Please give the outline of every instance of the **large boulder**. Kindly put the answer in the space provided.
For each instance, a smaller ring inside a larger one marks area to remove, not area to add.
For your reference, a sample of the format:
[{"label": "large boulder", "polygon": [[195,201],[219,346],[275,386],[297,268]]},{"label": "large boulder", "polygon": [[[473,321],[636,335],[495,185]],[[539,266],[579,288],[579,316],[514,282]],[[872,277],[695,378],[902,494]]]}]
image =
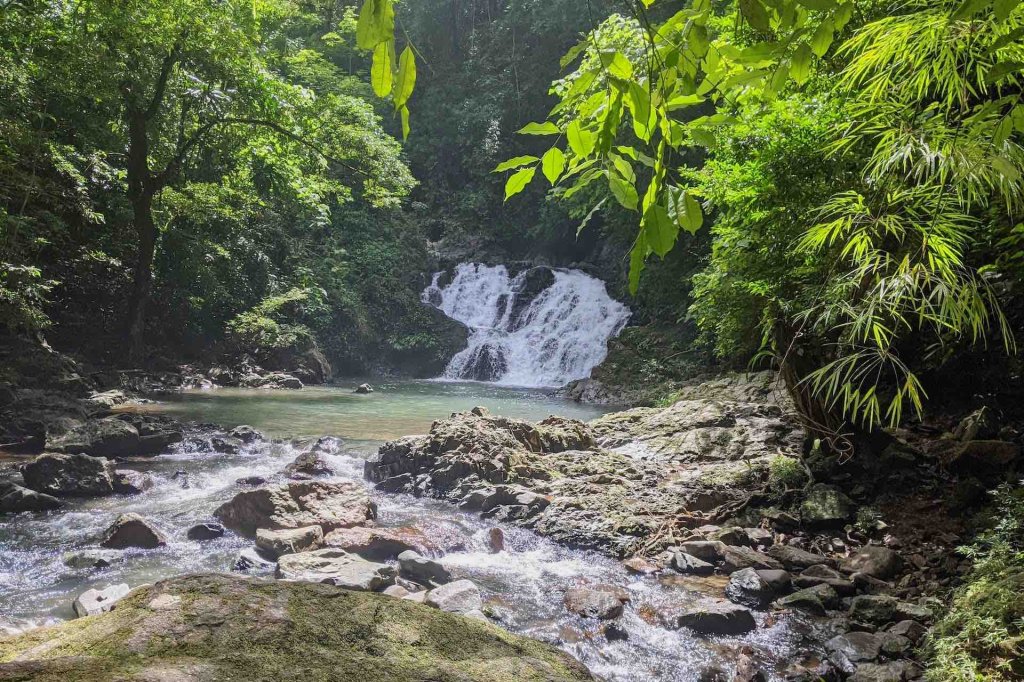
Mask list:
[{"label": "large boulder", "polygon": [[424,603],[440,610],[455,613],[468,614],[482,609],[482,598],[478,587],[470,580],[462,579],[440,586],[429,591],[425,596]]},{"label": "large boulder", "polygon": [[54,429],[47,434],[46,443],[47,449],[59,452],[83,453],[95,456],[112,458],[130,456],[139,454],[141,441],[138,429],[124,420],[114,417],[63,424],[64,428]]},{"label": "large boulder", "polygon": [[395,559],[402,553],[410,550],[420,555],[436,554],[438,549],[424,533],[413,527],[388,528],[355,526],[350,528],[343,528],[332,531],[324,537],[324,546],[339,548],[371,560],[380,561]]},{"label": "large boulder", "polygon": [[257,529],[255,541],[256,547],[268,555],[275,557],[302,552],[318,548],[322,545],[324,536],[321,527],[315,525],[300,528],[272,530],[263,528]]},{"label": "large boulder", "polygon": [[119,494],[134,495],[139,494],[154,487],[155,483],[153,478],[150,474],[128,469],[116,469],[113,483],[114,491]]},{"label": "large boulder", "polygon": [[895,576],[902,566],[902,558],[893,550],[887,547],[869,545],[858,549],[842,562],[842,568],[849,573],[862,573],[883,580],[887,580]]},{"label": "large boulder", "polygon": [[851,500],[836,487],[825,484],[815,484],[808,491],[805,499],[800,508],[801,520],[808,526],[817,528],[841,525],[850,520],[854,514],[855,506]]},{"label": "large boulder", "polygon": [[758,570],[749,567],[733,572],[730,576],[729,582],[726,587],[726,595],[731,601],[749,607],[760,608],[766,606],[784,590],[789,585],[789,574],[784,571],[774,570]]},{"label": "large boulder", "polygon": [[341,590],[332,586],[268,581],[220,574],[179,577],[134,590],[110,612],[87,620],[32,631],[4,640],[0,677],[23,680],[96,682],[116,679],[131,682],[162,680],[267,680],[296,679],[376,682],[414,680],[445,682],[574,682],[592,679],[582,664],[549,644],[516,635],[490,625],[390,597]]},{"label": "large boulder", "polygon": [[302,453],[296,457],[294,461],[285,467],[284,474],[291,476],[298,474],[309,476],[327,476],[335,474],[330,465],[319,451],[315,450],[306,452]]},{"label": "large boulder", "polygon": [[295,528],[317,525],[326,533],[336,529],[360,525],[376,517],[376,508],[364,486],[354,481],[343,480],[334,482],[316,481],[295,481],[277,486],[244,491],[216,509],[214,513],[225,526],[253,538],[258,528],[274,529]]},{"label": "large boulder", "polygon": [[100,543],[102,547],[110,549],[124,549],[133,547],[147,549],[153,549],[167,545],[167,538],[162,532],[148,521],[136,513],[126,513],[120,515],[113,524],[109,527]]},{"label": "large boulder", "polygon": [[396,572],[394,568],[385,564],[371,562],[341,550],[330,548],[294,554],[287,554],[279,558],[276,575],[282,579],[330,584],[350,590],[363,591],[379,591],[395,583]]},{"label": "large boulder", "polygon": [[22,475],[27,487],[37,491],[56,496],[101,496],[113,494],[116,475],[114,463],[102,457],[95,457],[84,454],[61,454],[47,453],[38,456],[22,467]]},{"label": "large boulder", "polygon": [[617,618],[622,615],[626,603],[630,601],[630,596],[624,589],[611,585],[602,585],[572,587],[566,591],[563,601],[567,609],[571,612],[585,617],[606,620]]},{"label": "large boulder", "polygon": [[46,511],[59,508],[64,505],[62,501],[51,495],[26,488],[9,481],[0,481],[0,514],[13,513]]}]

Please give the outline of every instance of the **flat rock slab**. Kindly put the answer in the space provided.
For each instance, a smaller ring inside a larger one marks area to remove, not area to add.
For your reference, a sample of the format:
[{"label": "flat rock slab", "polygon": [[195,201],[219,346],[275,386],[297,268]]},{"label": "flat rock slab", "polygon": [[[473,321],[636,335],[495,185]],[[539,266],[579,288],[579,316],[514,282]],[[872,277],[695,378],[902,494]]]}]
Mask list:
[{"label": "flat rock slab", "polygon": [[424,533],[413,527],[385,528],[356,526],[356,527],[337,529],[327,534],[324,539],[324,546],[335,547],[371,560],[382,561],[396,558],[405,551],[412,550],[421,555],[430,555],[438,552],[438,548],[427,537]]},{"label": "flat rock slab", "polygon": [[282,485],[243,491],[215,510],[214,514],[227,527],[249,537],[254,537],[258,528],[274,529],[295,528],[317,525],[326,533],[336,529],[360,525],[376,517],[376,504],[372,502],[365,487],[356,481],[342,480],[338,481],[293,481]]},{"label": "flat rock slab", "polygon": [[285,555],[279,558],[276,574],[281,579],[330,584],[347,589],[359,591],[379,591],[395,583],[396,572],[394,568],[386,564],[371,562],[341,550],[328,548],[320,550]]},{"label": "flat rock slab", "polygon": [[89,589],[73,601],[73,609],[78,617],[92,616],[109,611],[117,602],[129,593],[129,586],[123,583],[110,586],[104,589]]},{"label": "flat rock slab", "polygon": [[301,528],[272,530],[262,528],[257,530],[255,542],[257,548],[271,556],[277,557],[317,549],[322,545],[324,536],[321,527],[313,525]]},{"label": "flat rock slab", "polygon": [[575,586],[566,591],[563,602],[569,611],[588,618],[594,618],[602,620],[609,620],[617,618],[622,615],[625,605],[630,599],[629,594],[621,588],[611,585]]},{"label": "flat rock slab", "polygon": [[119,602],[115,610],[89,619],[34,630],[2,640],[0,678],[84,682],[178,680],[268,680],[293,679],[386,682],[433,680],[440,682],[577,682],[593,679],[581,664],[549,644],[519,636],[487,624],[400,599],[305,583],[277,582],[219,574],[179,577],[136,590]]},{"label": "flat rock slab", "polygon": [[428,605],[448,612],[464,614],[474,611],[480,611],[483,605],[479,588],[471,581],[463,579],[455,581],[429,591],[425,595],[424,602]]}]

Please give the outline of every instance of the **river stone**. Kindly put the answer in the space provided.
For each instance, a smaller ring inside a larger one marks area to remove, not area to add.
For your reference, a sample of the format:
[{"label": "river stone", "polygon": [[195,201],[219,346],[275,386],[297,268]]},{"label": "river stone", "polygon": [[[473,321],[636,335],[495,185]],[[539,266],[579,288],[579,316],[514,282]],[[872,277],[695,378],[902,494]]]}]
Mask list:
[{"label": "river stone", "polygon": [[708,563],[714,563],[720,560],[726,547],[725,544],[719,541],[687,541],[680,544],[681,551]]},{"label": "river stone", "polygon": [[835,637],[826,642],[826,648],[832,661],[841,669],[848,673],[852,672],[859,663],[870,662],[878,659],[882,643],[882,637],[874,633],[854,631]]},{"label": "river stone", "polygon": [[726,596],[733,602],[749,607],[758,608],[765,606],[778,594],[778,590],[763,579],[754,568],[745,568],[734,572],[730,576],[729,581],[725,589]]},{"label": "river stone", "polygon": [[852,501],[836,487],[825,484],[814,484],[808,491],[805,500],[800,506],[801,521],[810,527],[824,527],[841,525],[850,520],[853,515],[855,507]]},{"label": "river stone", "polygon": [[603,584],[601,585],[572,587],[566,591],[563,602],[569,611],[588,618],[595,618],[601,620],[609,620],[617,618],[622,615],[624,606],[630,599],[628,592],[616,586]]},{"label": "river stone", "polygon": [[102,496],[114,494],[115,469],[114,463],[102,457],[94,457],[84,454],[56,454],[48,453],[37,456],[22,468],[22,475],[28,488],[54,496]]},{"label": "river stone", "polygon": [[[4,639],[4,675],[12,679],[65,681],[132,680],[193,682],[293,680],[391,682],[419,681],[501,682],[535,680],[550,682],[580,682],[593,679],[582,664],[553,646],[467,618],[376,595],[348,591],[325,585],[272,581],[221,574],[177,577],[135,590],[112,610],[85,623],[65,623]],[[149,608],[159,597],[161,609]]]},{"label": "river stone", "polygon": [[896,616],[896,609],[898,600],[894,597],[886,595],[858,595],[851,601],[849,613],[851,619],[859,623],[866,623],[876,625],[883,625],[893,621]]},{"label": "river stone", "polygon": [[688,628],[699,634],[706,635],[740,635],[755,629],[756,623],[750,610],[744,607],[721,600],[697,606],[689,609],[679,614],[676,620],[678,626]]},{"label": "river stone", "polygon": [[826,616],[826,609],[835,607],[839,601],[839,596],[833,588],[825,584],[803,589],[774,601],[774,605],[779,608],[792,609],[819,616]]},{"label": "river stone", "polygon": [[64,503],[56,497],[21,486],[9,481],[0,481],[0,513],[38,512],[52,510],[62,507]]},{"label": "river stone", "polygon": [[915,620],[923,622],[930,622],[934,616],[933,612],[930,608],[908,602],[901,601],[896,604],[894,618],[901,619]]},{"label": "river stone", "polygon": [[902,566],[902,559],[899,554],[887,547],[877,546],[865,546],[860,548],[849,557],[842,562],[842,569],[849,573],[862,573],[883,580],[887,580],[895,576]]},{"label": "river stone", "polygon": [[94,456],[107,458],[124,457],[141,454],[141,444],[139,431],[133,426],[125,421],[115,417],[62,424],[65,428],[48,431],[46,438],[46,448],[53,451],[68,453],[82,453]]},{"label": "river stone", "polygon": [[329,464],[320,453],[314,450],[302,453],[296,457],[294,461],[285,467],[284,471],[285,475],[304,474],[310,476],[329,476],[335,473]]},{"label": "river stone", "polygon": [[374,390],[371,385],[367,383],[363,383],[356,387],[353,392],[357,394],[368,394],[373,392]]},{"label": "river stone", "polygon": [[244,443],[251,443],[264,440],[263,434],[251,426],[247,425],[240,425],[233,428],[228,432],[228,436],[236,439]]},{"label": "river stone", "polygon": [[149,474],[133,470],[123,469],[116,469],[113,484],[114,493],[132,495],[139,494],[152,488],[155,484],[153,477]]},{"label": "river stone", "polygon": [[102,547],[114,549],[123,549],[131,547],[150,549],[165,546],[167,542],[166,536],[162,532],[141,516],[135,513],[126,513],[120,515],[114,523],[108,529],[104,538],[100,543]]},{"label": "river stone", "polygon": [[202,541],[215,539],[221,537],[225,534],[225,529],[221,524],[217,523],[208,522],[192,526],[187,532],[187,538],[196,541]]},{"label": "river stone", "polygon": [[281,556],[278,561],[276,576],[281,579],[330,584],[347,589],[359,591],[378,591],[395,583],[395,568],[384,564],[371,562],[338,549],[328,548]]},{"label": "river stone", "polygon": [[424,603],[444,611],[465,614],[472,611],[478,611],[482,609],[483,605],[479,589],[476,584],[469,580],[461,579],[435,588],[426,593]]},{"label": "river stone", "polygon": [[685,552],[675,552],[672,556],[672,566],[678,571],[685,574],[704,575],[709,575],[714,572],[714,565]]},{"label": "river stone", "polygon": [[398,555],[401,575],[406,578],[420,584],[427,585],[438,585],[451,582],[452,576],[444,566],[438,562],[424,557],[412,550],[407,550]]},{"label": "river stone", "polygon": [[261,572],[266,572],[276,568],[275,561],[263,556],[256,548],[247,548],[240,551],[232,565],[232,570],[244,572],[253,571]]},{"label": "river stone", "polygon": [[771,557],[781,562],[789,569],[799,569],[808,568],[815,565],[828,563],[828,559],[821,555],[808,552],[799,548],[788,545],[776,544],[768,549],[767,554]]},{"label": "river stone", "polygon": [[83,569],[106,568],[113,564],[124,560],[124,556],[121,551],[110,549],[91,549],[64,553],[62,557],[62,561],[64,565],[74,569]]},{"label": "river stone", "polygon": [[299,528],[273,530],[261,528],[256,531],[255,546],[269,556],[278,557],[288,554],[292,554],[318,548],[323,544],[324,535],[321,527],[316,525]]},{"label": "river stone", "polygon": [[75,599],[72,606],[74,611],[78,617],[94,616],[108,611],[121,599],[128,594],[130,590],[128,585],[123,583],[110,586],[101,590],[95,589],[90,589],[84,592]]},{"label": "river stone", "polygon": [[819,564],[806,569],[793,579],[793,583],[799,588],[806,588],[822,584],[826,584],[832,587],[841,595],[851,595],[857,590],[853,581],[843,578],[839,572],[824,565]]},{"label": "river stone", "polygon": [[721,558],[723,571],[730,573],[744,568],[773,569],[777,570],[783,568],[782,563],[752,548],[740,546],[725,546],[722,551]]},{"label": "river stone", "polygon": [[254,538],[257,528],[280,529],[319,525],[325,532],[363,524],[368,520],[376,518],[376,504],[371,501],[364,485],[351,480],[331,481],[293,481],[282,485],[239,492],[233,499],[217,508],[214,513],[224,525],[246,536]]},{"label": "river stone", "polygon": [[324,537],[324,546],[339,548],[351,553],[355,553],[369,560],[382,561],[394,559],[404,552],[410,550],[422,554],[431,554],[439,550],[418,528],[410,527],[388,528],[356,526],[351,528],[343,528],[332,531]]},{"label": "river stone", "polygon": [[857,666],[855,671],[847,678],[846,682],[900,682],[919,679],[920,671],[908,662],[902,661],[891,663],[863,663]]}]

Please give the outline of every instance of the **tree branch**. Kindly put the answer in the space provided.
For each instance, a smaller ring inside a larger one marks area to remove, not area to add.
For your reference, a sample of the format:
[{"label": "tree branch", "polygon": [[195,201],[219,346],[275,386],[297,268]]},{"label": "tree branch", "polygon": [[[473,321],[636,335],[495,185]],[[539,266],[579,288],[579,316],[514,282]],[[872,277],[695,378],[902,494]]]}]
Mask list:
[{"label": "tree branch", "polygon": [[163,101],[170,75],[174,66],[178,61],[181,53],[184,36],[177,41],[168,55],[164,58],[151,101],[145,111],[145,117],[147,121],[151,120],[158,112]]}]

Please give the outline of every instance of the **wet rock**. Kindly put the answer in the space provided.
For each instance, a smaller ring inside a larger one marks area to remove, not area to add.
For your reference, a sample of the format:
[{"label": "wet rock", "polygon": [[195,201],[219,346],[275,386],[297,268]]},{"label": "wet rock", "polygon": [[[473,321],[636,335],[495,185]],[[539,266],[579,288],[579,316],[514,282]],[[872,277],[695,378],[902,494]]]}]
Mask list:
[{"label": "wet rock", "polygon": [[800,508],[801,519],[806,526],[818,528],[841,525],[851,519],[854,513],[855,506],[851,500],[836,487],[825,484],[814,484],[808,491],[805,499]]},{"label": "wet rock", "polygon": [[21,486],[9,481],[0,481],[0,514],[8,513],[39,512],[51,510],[62,507],[64,503],[56,497]]},{"label": "wet rock", "polygon": [[738,527],[730,527],[717,530],[707,536],[711,540],[719,541],[727,545],[738,546],[751,546],[750,539],[744,530]]},{"label": "wet rock", "polygon": [[120,515],[108,530],[100,543],[102,547],[114,549],[124,549],[132,547],[151,549],[167,545],[166,536],[158,529],[140,515],[133,513],[126,513]]},{"label": "wet rock", "polygon": [[351,528],[343,528],[332,531],[324,537],[324,546],[338,548],[371,560],[380,561],[395,559],[405,551],[412,550],[420,554],[431,554],[437,552],[436,546],[418,529],[411,527],[389,528],[355,526]]},{"label": "wet rock", "polygon": [[293,375],[281,372],[273,372],[265,375],[259,379],[259,387],[263,388],[296,390],[304,387],[302,381]]},{"label": "wet rock", "polygon": [[242,486],[263,486],[268,482],[266,478],[261,476],[247,476],[236,479],[235,484]]},{"label": "wet rock", "polygon": [[878,635],[867,632],[850,632],[835,637],[826,642],[826,648],[832,661],[842,670],[848,673],[852,672],[857,668],[858,664],[878,660],[883,639]]},{"label": "wet rock", "polygon": [[749,545],[753,547],[763,549],[771,546],[774,542],[774,537],[771,532],[761,528],[742,528],[745,534]]},{"label": "wet rock", "polygon": [[745,568],[734,572],[730,575],[729,582],[725,589],[726,595],[733,602],[754,608],[761,608],[771,602],[780,592],[776,584],[771,584],[767,581],[753,568]]},{"label": "wet rock", "polygon": [[232,565],[232,570],[245,572],[254,571],[265,572],[275,568],[276,565],[274,561],[264,556],[254,548],[248,548],[241,550]]},{"label": "wet rock", "polygon": [[238,454],[242,446],[242,441],[235,438],[219,435],[215,435],[210,440],[210,445],[215,452],[226,454]]},{"label": "wet rock", "polygon": [[257,529],[255,541],[256,547],[268,556],[278,557],[288,554],[292,554],[318,548],[323,544],[324,536],[321,527],[316,525],[299,528],[272,530],[263,528]]},{"label": "wet rock", "polygon": [[249,425],[239,425],[228,431],[228,436],[241,442],[248,444],[264,440],[264,436],[261,432]]},{"label": "wet rock", "polygon": [[75,599],[72,606],[74,611],[78,617],[94,616],[108,611],[121,599],[129,593],[129,585],[121,583],[100,590],[90,589],[84,592]]},{"label": "wet rock", "polygon": [[818,616],[826,616],[826,610],[835,607],[839,601],[839,596],[833,588],[825,584],[803,589],[774,601],[774,605],[779,608],[792,609]]},{"label": "wet rock", "polygon": [[646,559],[640,556],[634,556],[624,561],[623,564],[627,571],[638,574],[652,574],[659,570],[657,565]]},{"label": "wet rock", "polygon": [[158,454],[167,450],[171,445],[182,441],[184,436],[183,430],[180,424],[171,418],[162,416],[130,413],[117,414],[117,419],[128,424],[137,431],[139,435],[137,448],[132,454],[136,456],[149,456]]},{"label": "wet rock", "polygon": [[897,598],[886,595],[857,595],[851,602],[849,613],[851,619],[859,623],[864,623],[876,625],[883,625],[893,621],[896,615]]},{"label": "wet rock", "polygon": [[369,394],[374,391],[373,387],[367,383],[363,383],[356,387],[353,392],[357,394]]},{"label": "wet rock", "polygon": [[896,604],[894,615],[895,619],[901,619],[914,620],[924,622],[930,622],[933,618],[933,613],[931,609],[927,607],[914,604],[907,602],[901,601]]},{"label": "wet rock", "polygon": [[124,560],[124,554],[118,550],[106,549],[91,549],[65,553],[62,558],[64,565],[74,569],[96,569],[105,568]]},{"label": "wet rock", "polygon": [[488,550],[492,553],[499,553],[505,549],[505,536],[503,530],[500,528],[495,527],[488,529],[487,535],[487,544]]},{"label": "wet rock", "polygon": [[395,583],[396,572],[394,568],[385,564],[368,561],[357,556],[337,549],[328,548],[295,554],[287,554],[279,558],[276,575],[280,579],[295,580],[329,584],[357,591],[378,591]]},{"label": "wet rock", "polygon": [[444,611],[463,614],[473,611],[480,611],[483,605],[479,589],[471,580],[461,579],[435,588],[426,593],[423,603]]},{"label": "wet rock", "polygon": [[883,580],[887,580],[895,576],[902,566],[903,562],[899,554],[887,547],[877,546],[865,546],[860,548],[849,557],[842,562],[842,568],[849,573],[862,573]]},{"label": "wet rock", "polygon": [[699,575],[711,575],[714,571],[714,565],[697,557],[685,552],[675,552],[672,556],[672,566],[681,573]]},{"label": "wet rock", "polygon": [[680,547],[682,552],[708,563],[715,563],[721,560],[726,547],[724,543],[717,541],[688,541],[681,543]]},{"label": "wet rock", "polygon": [[820,564],[825,564],[828,560],[826,557],[816,554],[788,545],[776,544],[768,549],[767,554],[771,557],[781,562],[787,569],[803,569]]},{"label": "wet rock", "polygon": [[22,467],[22,474],[26,487],[49,495],[60,496],[103,496],[113,494],[114,490],[115,470],[113,462],[101,457],[94,457],[84,454],[48,454],[38,456]]},{"label": "wet rock", "polygon": [[630,638],[628,632],[619,622],[612,622],[605,625],[602,630],[602,633],[608,642],[617,641],[626,641]]},{"label": "wet rock", "polygon": [[894,635],[906,637],[911,643],[916,644],[922,639],[927,632],[927,628],[920,623],[912,620],[902,620],[888,629],[887,632]]},{"label": "wet rock", "polygon": [[887,658],[898,658],[907,654],[911,647],[911,642],[907,637],[886,632],[881,635],[882,644],[881,645],[881,651]]},{"label": "wet rock", "polygon": [[230,501],[217,508],[213,514],[227,527],[249,537],[254,537],[257,528],[278,529],[319,525],[325,532],[360,525],[376,517],[376,506],[370,499],[364,486],[354,481],[343,480],[330,482],[318,481],[295,481],[281,485],[240,492]]},{"label": "wet rock", "polygon": [[87,403],[91,409],[90,412],[109,413],[113,408],[128,402],[129,398],[123,391],[114,389],[102,392],[92,392],[83,402]]},{"label": "wet rock", "polygon": [[920,679],[918,673],[910,664],[904,662],[897,662],[893,663],[863,663],[857,666],[855,671],[847,678],[847,682],[902,682],[906,680]]},{"label": "wet rock", "polygon": [[451,574],[443,565],[436,561],[424,557],[412,550],[407,550],[398,555],[401,576],[420,584],[425,585],[439,585],[451,582],[452,578]]},{"label": "wet rock", "polygon": [[113,488],[115,493],[129,495],[134,495],[139,494],[154,487],[155,482],[152,476],[148,474],[133,470],[123,469],[117,469],[114,473]]},{"label": "wet rock", "polygon": [[721,553],[722,569],[729,573],[745,568],[772,569],[783,569],[783,564],[769,556],[748,547],[738,547],[726,546]]},{"label": "wet rock", "polygon": [[824,565],[819,564],[807,568],[794,578],[793,583],[800,588],[805,588],[823,584],[829,585],[841,595],[849,595],[855,592],[856,586],[853,581],[845,579],[839,572]]},{"label": "wet rock", "polygon": [[195,541],[203,541],[210,540],[222,537],[225,533],[225,529],[221,524],[209,522],[195,525],[190,528],[187,532],[187,539]]},{"label": "wet rock", "polygon": [[135,427],[125,421],[115,417],[101,419],[64,422],[47,431],[46,448],[55,452],[74,453],[82,453],[93,456],[110,458],[130,456],[140,454],[141,446],[140,434]]},{"label": "wet rock", "polygon": [[1004,467],[1018,459],[1022,451],[1018,444],[1011,442],[999,440],[974,440],[963,443],[960,447],[953,451],[947,460],[947,464],[970,472],[977,467],[992,468]]},{"label": "wet rock", "polygon": [[311,476],[329,476],[335,474],[330,465],[317,450],[313,450],[301,454],[296,457],[294,461],[285,467],[284,471],[286,475],[303,474]]},{"label": "wet rock", "polygon": [[756,623],[750,610],[744,607],[723,600],[709,603],[690,608],[679,614],[676,621],[678,626],[688,628],[701,635],[740,635],[755,629]]},{"label": "wet rock", "polygon": [[571,612],[589,618],[595,618],[601,620],[609,620],[617,618],[622,615],[624,606],[630,599],[628,592],[613,585],[575,586],[566,591],[563,601],[566,608]]}]

